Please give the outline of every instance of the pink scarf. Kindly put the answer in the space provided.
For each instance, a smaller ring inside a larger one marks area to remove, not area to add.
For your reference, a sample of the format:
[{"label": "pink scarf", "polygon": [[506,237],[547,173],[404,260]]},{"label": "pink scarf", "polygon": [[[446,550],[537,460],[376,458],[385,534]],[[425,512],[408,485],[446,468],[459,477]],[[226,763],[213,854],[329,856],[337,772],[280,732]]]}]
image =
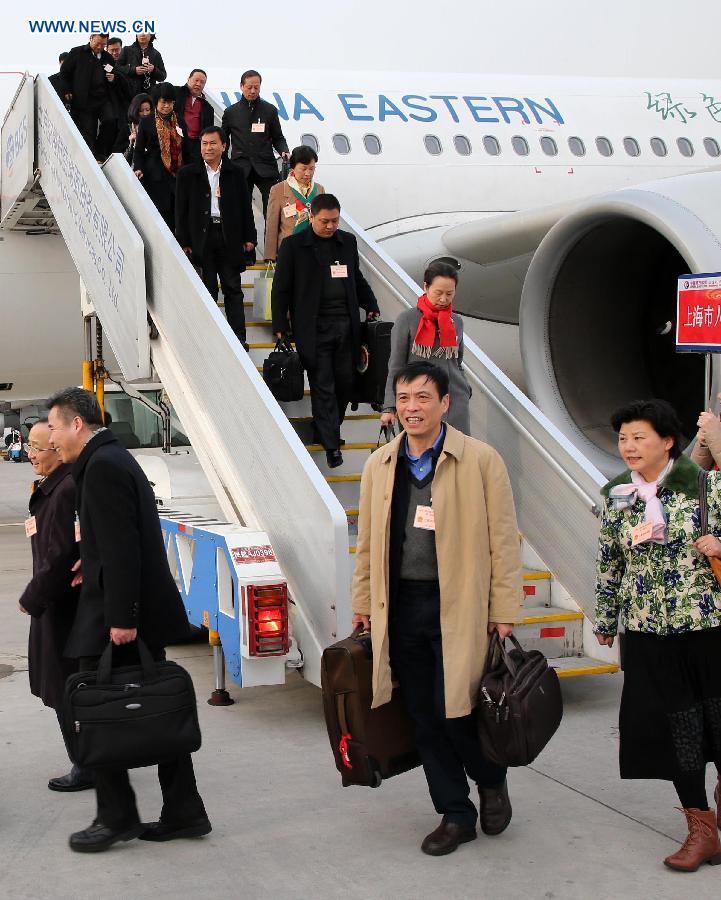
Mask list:
[{"label": "pink scarf", "polygon": [[666,523],[662,504],[658,496],[659,483],[663,480],[673,466],[673,459],[667,465],[654,482],[648,482],[637,472],[633,471],[631,475],[632,483],[638,492],[638,496],[645,502],[646,506],[643,522],[653,522],[654,526],[651,541],[662,544],[666,543]]}]

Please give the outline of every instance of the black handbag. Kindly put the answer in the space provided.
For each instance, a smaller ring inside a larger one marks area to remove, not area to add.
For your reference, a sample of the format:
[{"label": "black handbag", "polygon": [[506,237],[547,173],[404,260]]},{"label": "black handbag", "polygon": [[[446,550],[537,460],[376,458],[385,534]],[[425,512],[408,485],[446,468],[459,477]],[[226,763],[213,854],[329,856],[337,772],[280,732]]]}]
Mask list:
[{"label": "black handbag", "polygon": [[288,402],[302,399],[304,395],[304,380],[302,364],[299,355],[290,344],[282,339],[278,339],[274,349],[263,363],[263,378],[275,398],[279,401]]},{"label": "black handbag", "polygon": [[493,632],[489,648],[489,667],[480,684],[476,714],[479,737],[484,757],[497,765],[512,767],[529,765],[544,748],[560,725],[563,713],[563,703],[558,676],[540,651],[525,652],[513,634],[509,638],[515,648],[508,652],[497,632]]},{"label": "black handbag", "polygon": [[361,347],[355,382],[351,398],[351,405],[354,410],[362,403],[368,403],[375,411],[381,411],[384,404],[385,392],[391,348],[391,335],[393,323],[375,319],[362,322],[360,326],[360,339]]},{"label": "black handbag", "polygon": [[198,720],[196,700],[192,679],[186,670],[173,661],[155,661],[144,643],[139,638],[136,643],[140,664],[112,668],[113,643],[109,644],[100,658],[97,670],[73,674],[66,681],[62,707],[63,731],[70,758],[79,766],[90,769],[131,768],[153,765],[197,751],[201,745],[201,734]]}]

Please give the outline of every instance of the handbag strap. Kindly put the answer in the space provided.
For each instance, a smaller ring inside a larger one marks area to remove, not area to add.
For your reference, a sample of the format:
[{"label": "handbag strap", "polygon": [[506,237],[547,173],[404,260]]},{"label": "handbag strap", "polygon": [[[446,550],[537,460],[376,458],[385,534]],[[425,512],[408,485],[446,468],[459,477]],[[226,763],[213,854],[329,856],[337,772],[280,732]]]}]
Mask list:
[{"label": "handbag strap", "polygon": [[[142,667],[144,680],[148,681],[157,678],[157,669],[153,658],[149,650],[141,638],[137,637],[135,643]],[[110,640],[108,644],[100,658],[97,670],[97,684],[107,684],[111,683],[111,675],[114,643]]]},{"label": "handbag strap", "polygon": [[384,437],[386,444],[396,437],[395,427],[391,424],[386,426],[381,426],[377,442],[376,449],[379,449],[381,446],[381,438]]},{"label": "handbag strap", "polygon": [[518,668],[516,663],[505,646],[505,641],[509,639],[516,649],[525,657],[526,653],[517,639],[513,634],[502,640],[497,630],[492,633],[487,656],[490,666],[497,646],[499,649],[503,663],[513,678],[517,675]]},{"label": "handbag strap", "polygon": [[701,469],[698,475],[699,499],[700,529],[702,537],[708,533],[708,502],[707,493],[708,471]]}]

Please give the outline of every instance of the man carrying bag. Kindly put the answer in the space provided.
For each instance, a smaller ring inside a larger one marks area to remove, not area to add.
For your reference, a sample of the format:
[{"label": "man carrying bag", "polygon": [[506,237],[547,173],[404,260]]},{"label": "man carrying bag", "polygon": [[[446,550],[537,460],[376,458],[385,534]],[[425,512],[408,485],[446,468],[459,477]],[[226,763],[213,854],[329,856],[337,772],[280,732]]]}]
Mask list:
[{"label": "man carrying bag", "polygon": [[[50,440],[64,463],[70,463],[77,490],[75,537],[79,544],[78,580],[83,580],[76,618],[64,654],[79,661],[78,671],[95,670],[109,640],[113,642],[113,665],[117,666],[137,665],[139,658],[136,639],[140,636],[156,661],[164,660],[164,644],[183,639],[189,633],[186,614],[168,564],[152,488],[136,461],[102,423],[102,413],[92,393],[79,388],[67,388],[48,400]],[[98,815],[89,827],[70,836],[70,848],[78,852],[98,852],[135,837],[156,842],[207,834],[212,829],[197,789],[189,752],[158,763],[158,776],[163,796],[163,807],[159,821],[149,826],[141,825],[126,766],[138,764],[133,758],[122,766],[94,770]]]}]

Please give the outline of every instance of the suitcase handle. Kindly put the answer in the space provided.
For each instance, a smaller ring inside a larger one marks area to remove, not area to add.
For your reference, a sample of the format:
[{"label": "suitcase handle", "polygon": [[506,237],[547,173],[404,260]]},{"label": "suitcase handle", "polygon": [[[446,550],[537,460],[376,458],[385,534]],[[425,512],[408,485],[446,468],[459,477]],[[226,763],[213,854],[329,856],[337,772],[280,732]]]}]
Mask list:
[{"label": "suitcase handle", "polygon": [[[505,639],[501,639],[497,631],[494,631],[491,637],[488,653],[488,659],[492,661],[496,646],[498,647],[502,656],[504,664],[512,676],[515,677],[517,673],[517,666],[508,652],[505,647]],[[526,653],[515,636],[512,634],[507,638],[521,654],[525,657]]]},{"label": "suitcase handle", "polygon": [[[147,681],[157,678],[158,674],[155,662],[149,650],[143,641],[138,637],[136,640],[136,646],[142,667],[144,680]],[[110,640],[99,661],[97,671],[96,684],[111,684],[112,659],[114,644]]]}]

